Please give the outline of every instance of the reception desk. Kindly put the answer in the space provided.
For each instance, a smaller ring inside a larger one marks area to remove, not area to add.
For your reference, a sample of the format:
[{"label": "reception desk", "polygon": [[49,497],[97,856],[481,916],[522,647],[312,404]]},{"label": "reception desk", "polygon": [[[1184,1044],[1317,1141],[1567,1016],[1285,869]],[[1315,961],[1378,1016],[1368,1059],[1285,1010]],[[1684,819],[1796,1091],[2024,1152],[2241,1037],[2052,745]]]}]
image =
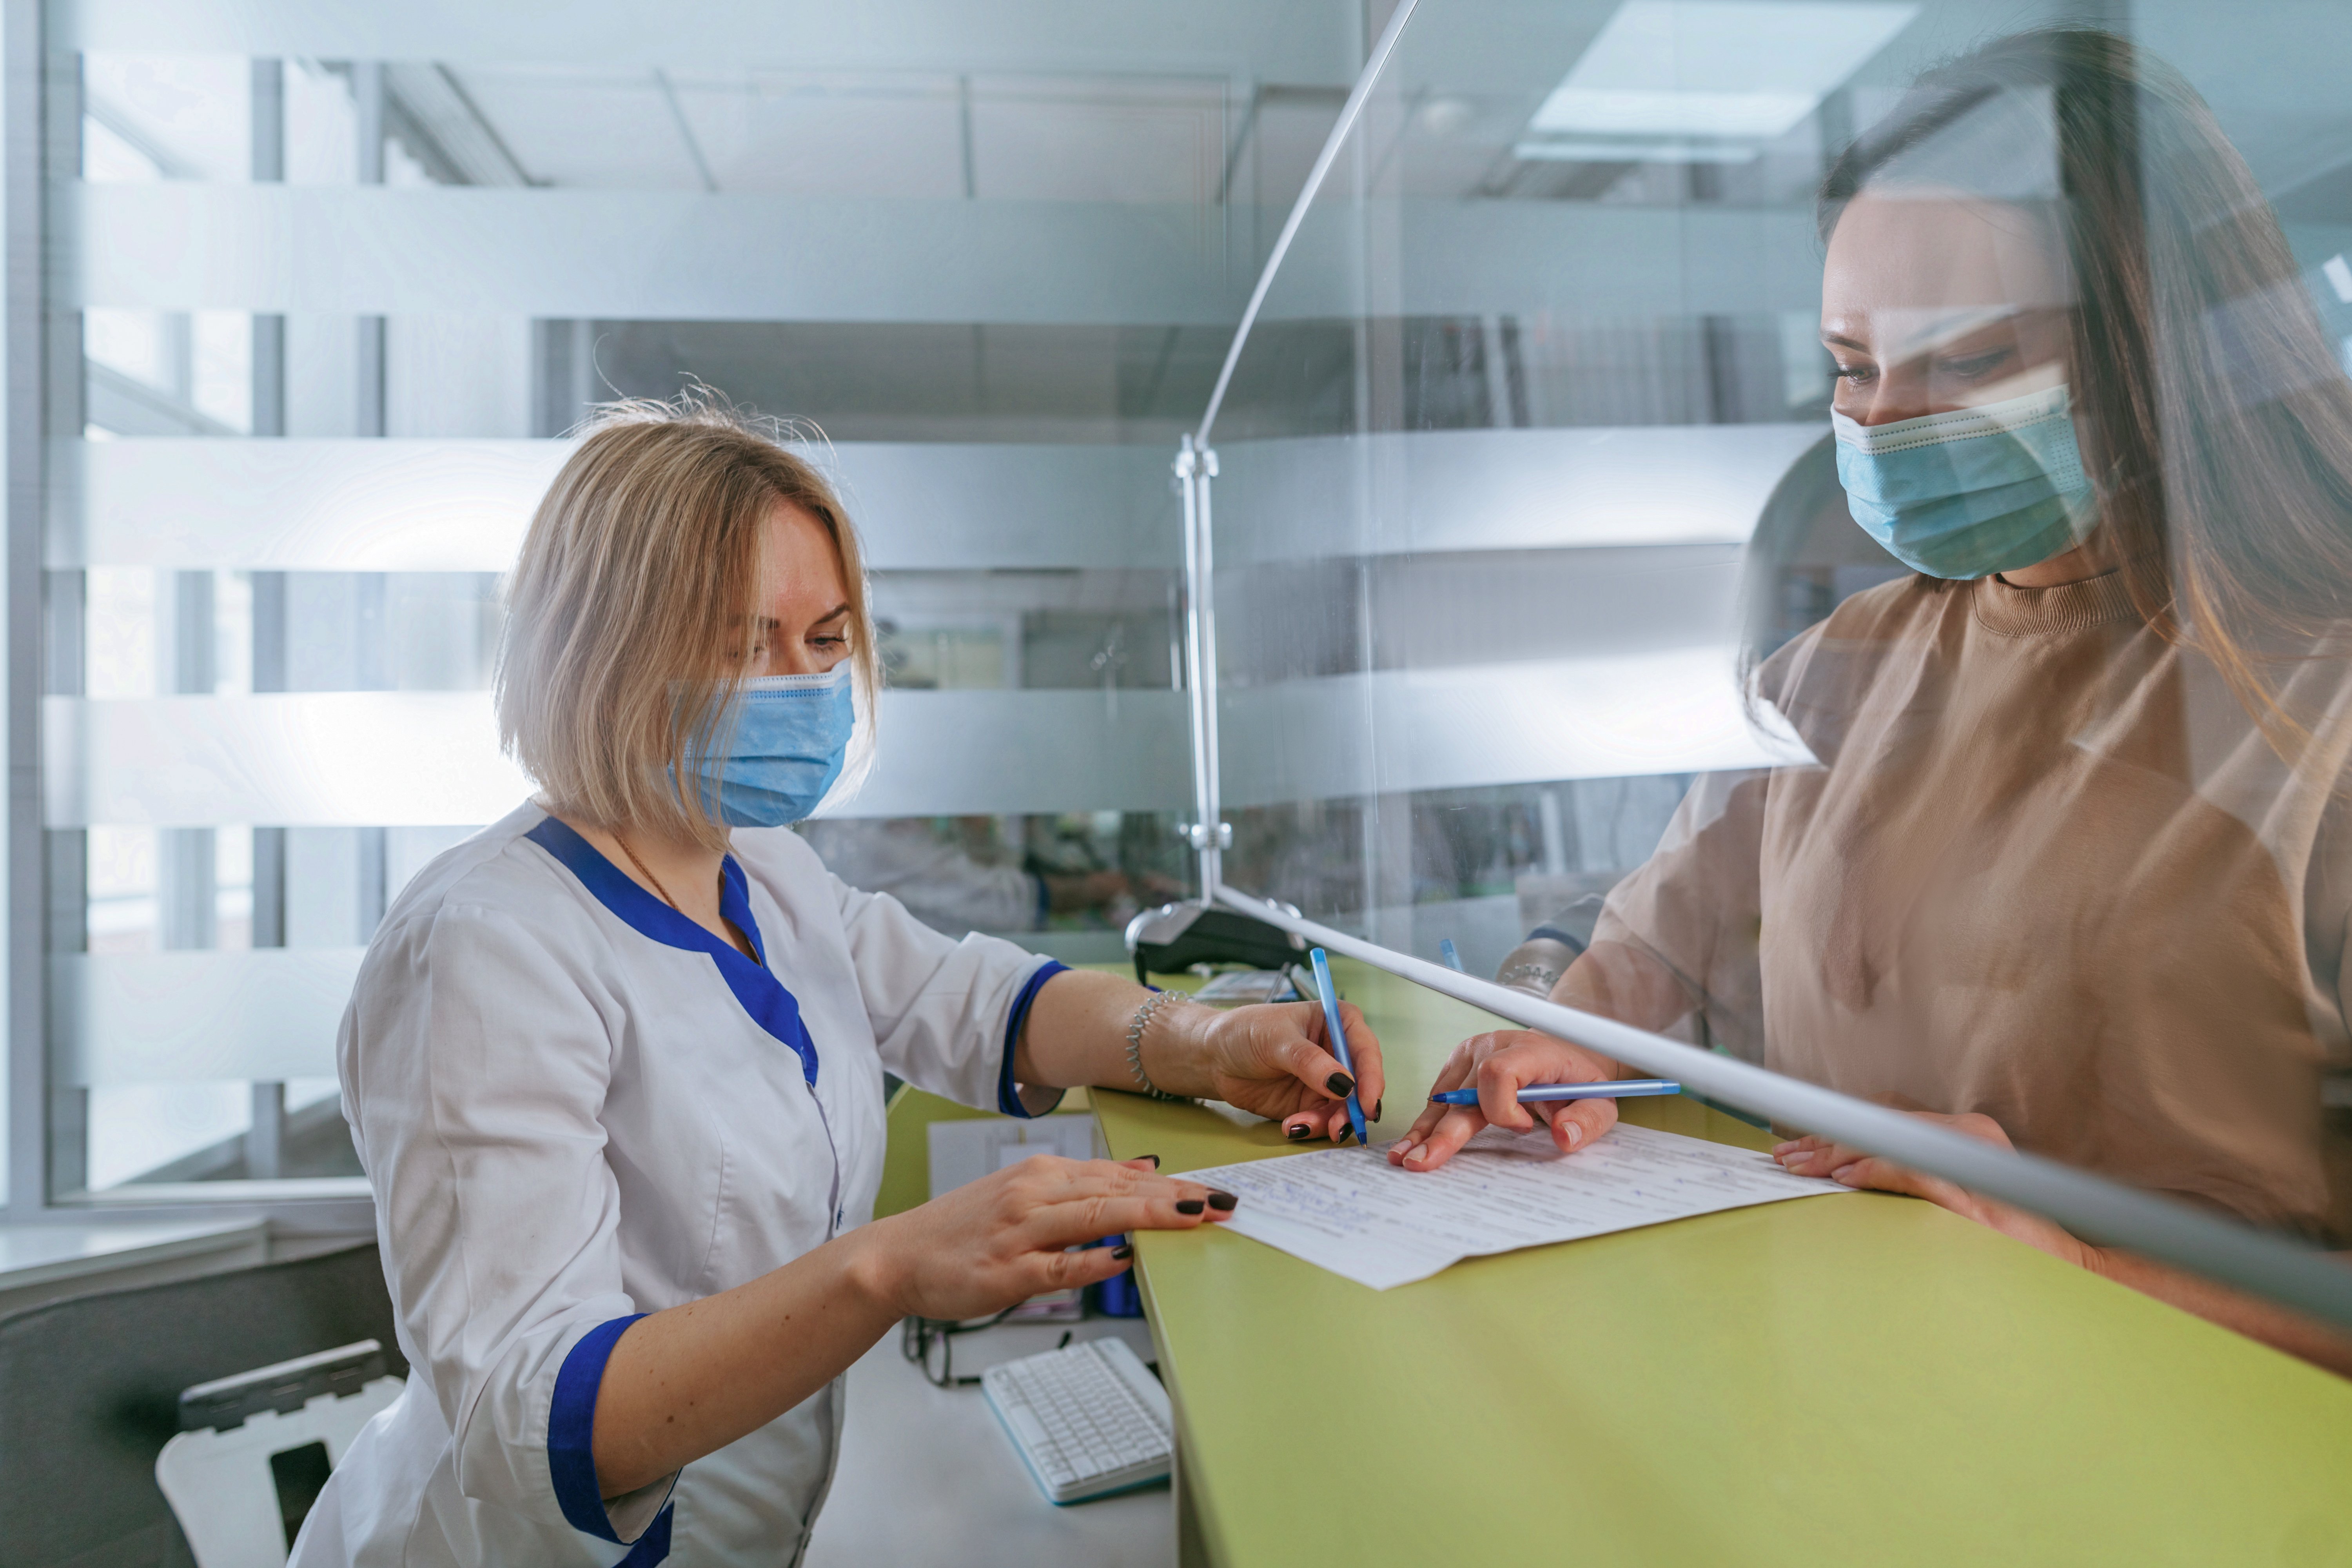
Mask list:
[{"label": "reception desk", "polygon": [[[1138,1272],[1180,1426],[1179,1520],[1182,1560],[1236,1565],[1654,1564],[2352,1563],[2352,1384],[1916,1200],[1868,1194],[1779,1203],[1460,1264],[1428,1280],[1380,1293],[1216,1227],[1138,1237]],[[1380,972],[1341,963],[1338,982],[1381,1034],[1391,1070],[1383,1136],[1402,1133],[1453,1044],[1500,1021]],[[1297,1152],[1271,1123],[1244,1128],[1207,1109],[1097,1092],[1093,1105],[1114,1156],[1156,1153],[1170,1173]],[[1627,1121],[1760,1148],[1769,1134],[1685,1099],[1625,1102]]]}]

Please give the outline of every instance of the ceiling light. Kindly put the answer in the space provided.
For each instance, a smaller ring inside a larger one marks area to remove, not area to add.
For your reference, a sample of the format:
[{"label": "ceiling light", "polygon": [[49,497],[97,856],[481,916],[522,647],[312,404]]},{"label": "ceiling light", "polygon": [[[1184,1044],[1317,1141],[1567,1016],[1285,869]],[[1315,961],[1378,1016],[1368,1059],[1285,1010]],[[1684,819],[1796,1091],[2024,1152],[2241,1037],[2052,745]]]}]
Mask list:
[{"label": "ceiling light", "polygon": [[1860,0],[1625,0],[1541,106],[1528,127],[1531,141],[1592,135],[1772,139],[1788,132],[1914,19],[1919,5]]},{"label": "ceiling light", "polygon": [[1514,146],[1514,156],[1523,161],[1598,163],[1747,163],[1759,157],[1760,148],[1752,142],[1713,142],[1589,138],[1563,138],[1523,141]]}]

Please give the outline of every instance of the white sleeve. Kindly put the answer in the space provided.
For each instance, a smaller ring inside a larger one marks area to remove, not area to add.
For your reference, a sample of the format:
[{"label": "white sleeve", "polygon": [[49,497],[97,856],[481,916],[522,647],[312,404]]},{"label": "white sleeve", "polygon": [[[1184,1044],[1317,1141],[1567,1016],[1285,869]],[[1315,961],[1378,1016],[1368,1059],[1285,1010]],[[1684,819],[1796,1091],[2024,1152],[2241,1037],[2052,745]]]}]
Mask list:
[{"label": "white sleeve", "polygon": [[964,1104],[1021,1116],[1043,1113],[1024,1107],[1012,1082],[1012,1045],[1039,987],[1066,967],[998,938],[975,934],[951,940],[913,918],[894,898],[856,890],[834,878],[842,921],[861,994],[886,1069],[919,1087]]},{"label": "white sleeve", "polygon": [[617,1184],[605,1157],[602,1110],[621,1023],[586,970],[560,957],[513,916],[483,907],[446,906],[379,943],[361,973],[339,1047],[345,1102],[375,1195],[388,1279],[400,1323],[454,1435],[457,1483],[465,1496],[608,1541],[632,1542],[657,1521],[676,1475],[610,1502],[599,1499],[589,1441],[604,1358],[638,1310],[622,1288]]}]

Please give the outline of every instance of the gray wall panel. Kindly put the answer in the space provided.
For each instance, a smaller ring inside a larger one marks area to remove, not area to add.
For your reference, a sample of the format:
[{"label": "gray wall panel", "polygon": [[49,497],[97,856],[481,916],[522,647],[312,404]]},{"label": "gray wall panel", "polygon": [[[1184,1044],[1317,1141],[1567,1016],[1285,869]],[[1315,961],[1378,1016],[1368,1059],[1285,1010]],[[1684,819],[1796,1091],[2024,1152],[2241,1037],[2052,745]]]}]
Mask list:
[{"label": "gray wall panel", "polygon": [[1215,504],[1220,568],[1265,562],[1405,552],[1746,542],[1772,489],[1800,455],[1825,435],[1822,424],[1784,424],[1436,431],[1228,443],[1221,447]]},{"label": "gray wall panel", "polygon": [[[98,824],[179,827],[257,823],[290,826],[422,826],[486,823],[500,817],[530,795],[530,782],[499,751],[488,693],[362,691],[94,700],[62,697],[45,700],[46,823],[53,829]],[[1181,808],[1190,762],[1180,692],[1120,690],[1114,719],[1103,692],[1089,690],[886,691],[879,714],[880,763],[863,792],[836,814],[881,816]]]},{"label": "gray wall panel", "polygon": [[[572,444],[554,440],[329,440],[214,441],[158,439],[54,443],[47,564],[53,569],[86,565],[309,571],[504,571],[512,565],[530,514]],[[1180,523],[1167,483],[1168,454],[1156,448],[1074,446],[851,443],[809,451],[838,481],[867,547],[869,568],[885,571],[1144,566],[1171,568],[1178,564]]]},{"label": "gray wall panel", "polygon": [[1339,676],[1229,692],[1220,705],[1223,801],[1229,809],[1295,801],[1502,784],[1735,769],[1811,760],[1794,737],[1752,725],[1735,684],[1733,647],[1717,645],[1627,656]]},{"label": "gray wall panel", "polygon": [[335,1077],[336,1033],[364,950],[349,947],[110,954],[54,954],[48,961],[52,1014],[52,1081],[60,1086],[96,1088],[122,1084]]},{"label": "gray wall panel", "polygon": [[1226,267],[1221,216],[1205,207],[1012,200],[955,201],[743,196],[660,191],[354,187],[169,184],[65,185],[54,193],[56,306],[397,315],[437,312],[617,320],[1225,324],[1238,319],[1247,268]]}]

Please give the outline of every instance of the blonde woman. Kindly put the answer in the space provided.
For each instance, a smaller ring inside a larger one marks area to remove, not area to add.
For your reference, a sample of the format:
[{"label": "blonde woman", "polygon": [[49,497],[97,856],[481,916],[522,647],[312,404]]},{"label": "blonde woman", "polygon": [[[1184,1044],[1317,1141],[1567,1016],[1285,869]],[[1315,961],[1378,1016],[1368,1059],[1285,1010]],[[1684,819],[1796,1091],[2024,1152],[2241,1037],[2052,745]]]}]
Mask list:
[{"label": "blonde woman", "polygon": [[[1194,1226],[1234,1207],[1232,1196],[1154,1173],[1155,1163],[1031,1160],[892,1219],[869,1221],[884,1154],[883,1070],[966,1103],[1034,1116],[1076,1084],[1223,1098],[1323,1136],[1343,1129],[1346,1079],[1309,1005],[1217,1013],[1106,974],[1072,972],[992,938],[952,941],[832,877],[784,825],[809,814],[870,740],[877,665],[856,533],[823,478],[756,428],[702,400],[622,408],[585,437],[538,510],[512,580],[497,696],[503,738],[542,794],[420,872],[385,919],[363,964],[338,1047],[344,1105],[376,1196],[380,1241],[410,1375],[405,1394],[355,1442],[301,1532],[296,1563],[794,1563],[803,1548],[834,1462],[844,1370],[904,1315],[965,1319],[1127,1268],[1129,1248],[1065,1249],[1127,1231]],[[1366,1097],[1381,1092],[1379,1045],[1351,1012],[1347,1028]]]}]

